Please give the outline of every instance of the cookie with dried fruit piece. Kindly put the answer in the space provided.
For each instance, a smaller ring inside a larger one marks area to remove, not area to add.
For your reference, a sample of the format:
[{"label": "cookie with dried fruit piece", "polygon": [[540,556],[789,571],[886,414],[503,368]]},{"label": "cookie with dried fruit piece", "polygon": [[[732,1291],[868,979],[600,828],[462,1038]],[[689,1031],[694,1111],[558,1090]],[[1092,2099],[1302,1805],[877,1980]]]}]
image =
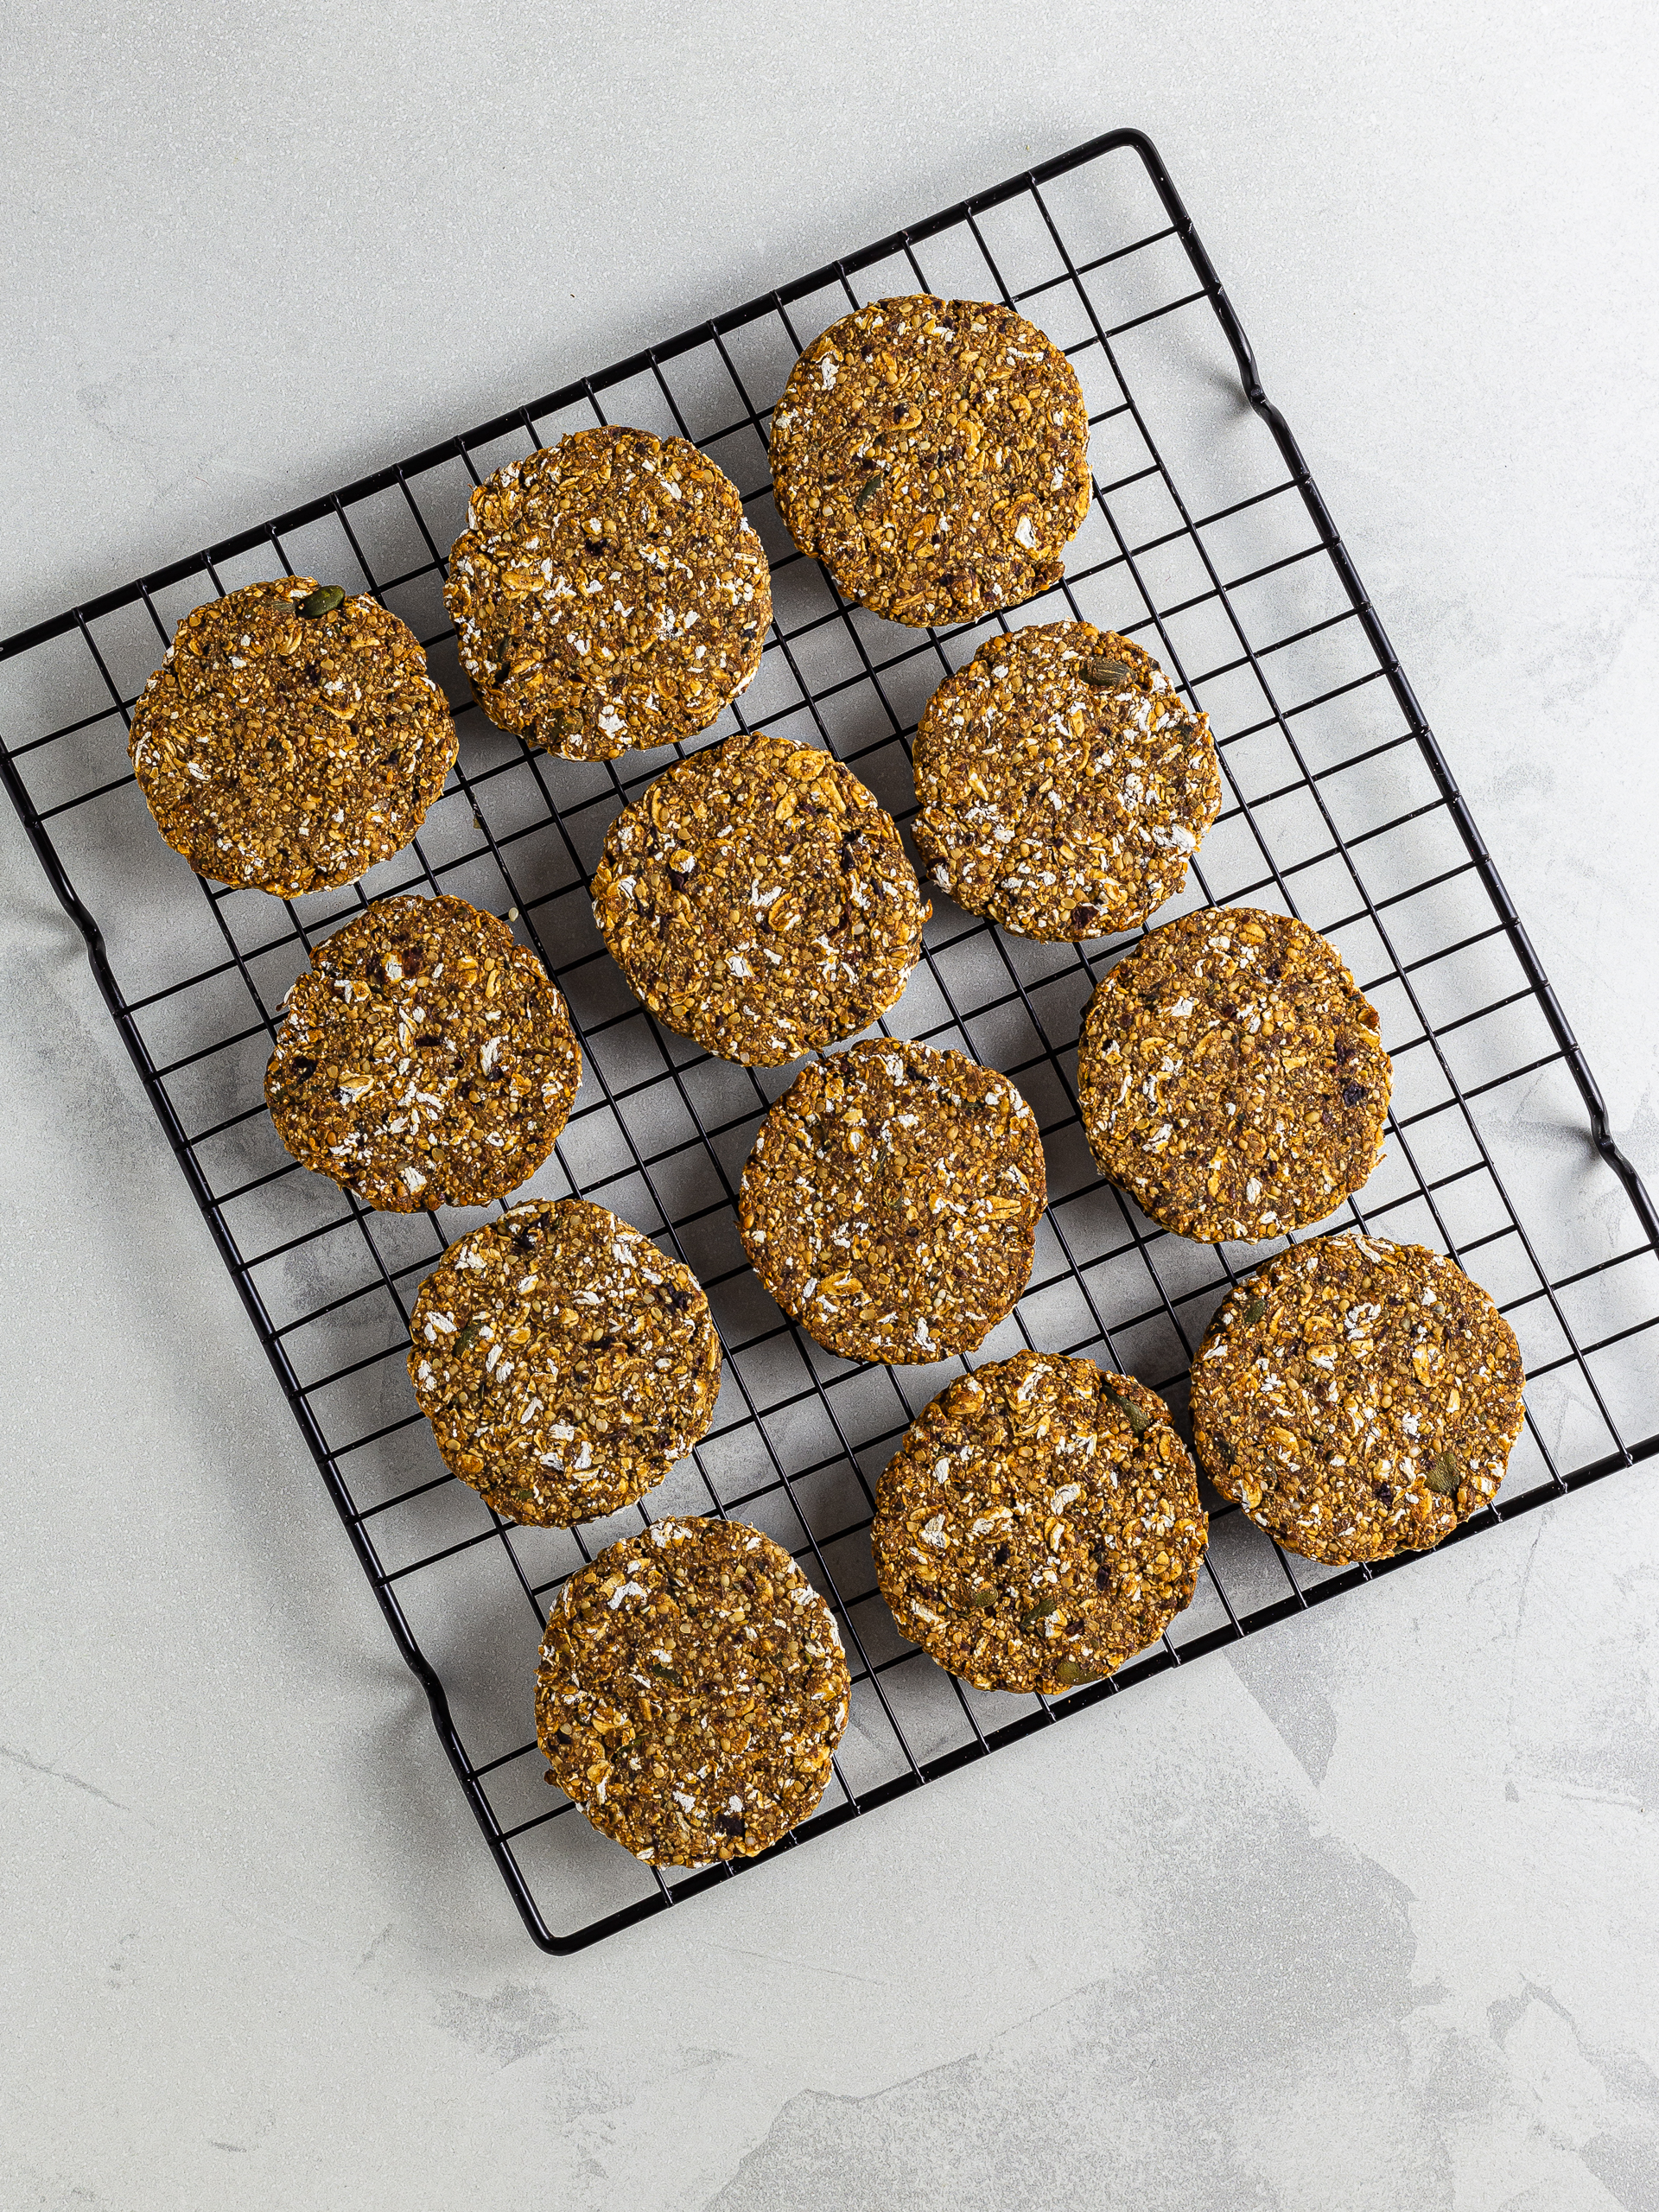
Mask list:
[{"label": "cookie with dried fruit piece", "polygon": [[900,1629],[945,1669],[979,1688],[1061,1694],[1114,1670],[1158,1638],[1192,1599],[1208,1535],[1192,1459],[1173,1427],[1164,1400],[1132,1377],[1105,1374],[1089,1361],[1026,1351],[961,1378],[922,1411],[880,1479],[872,1539],[878,1582]]},{"label": "cookie with dried fruit piece", "polygon": [[188,614],[135,705],[129,747],[136,777],[163,837],[204,877],[288,898],[352,882],[408,844],[442,791],[458,747],[449,707],[412,632],[372,597],[291,576],[246,587]]},{"label": "cookie with dried fruit piece", "polygon": [[444,599],[456,626],[459,655],[490,721],[566,758],[598,760],[682,741],[709,726],[754,677],[772,613],[768,562],[731,480],[690,442],[619,426],[574,433],[496,472],[472,494],[468,528],[451,550]]},{"label": "cookie with dried fruit piece", "polygon": [[1219,1489],[1287,1548],[1329,1564],[1345,1564],[1433,1547],[1497,1494],[1523,1418],[1524,1369],[1514,1333],[1485,1291],[1450,1259],[1423,1247],[1345,1233],[1294,1244],[1236,1286],[1214,1316],[1192,1366],[1191,1407],[1198,1460]]},{"label": "cookie with dried fruit piece", "polygon": [[849,1673],[830,1610],[784,1549],[753,1527],[725,1520],[669,1518],[611,1548],[567,1580],[550,1614],[536,1682],[537,1724],[550,1781],[565,1790],[595,1826],[649,1864],[684,1866],[754,1855],[779,1841],[812,1812],[824,1792],[849,1712]]},{"label": "cookie with dried fruit piece", "polygon": [[310,966],[291,986],[265,1078],[265,1095],[279,1138],[295,1157],[379,1210],[403,1211],[491,1203],[527,1181],[550,1154],[573,1105],[582,1073],[582,1053],[562,998],[534,953],[517,944],[505,924],[454,897],[382,899],[315,948]]},{"label": "cookie with dried fruit piece", "polygon": [[422,1285],[410,1322],[410,1377],[446,1464],[507,1519],[543,1525],[566,1525],[612,1514],[656,1486],[709,1427],[720,1385],[721,1350],[706,1297],[688,1268],[664,1255],[645,1236],[599,1205],[569,1199],[519,1204],[456,1242]]},{"label": "cookie with dried fruit piece", "polygon": [[798,358],[772,417],[769,448],[779,515],[802,551],[823,562],[843,594],[893,620],[916,626],[964,621],[1050,589],[1061,578],[1065,548],[1084,522],[1091,494],[1087,407],[1071,364],[1039,329],[1010,308],[922,294],[874,301],[830,325]]},{"label": "cookie with dried fruit piece", "polygon": [[1087,1010],[1078,1054],[1078,1100],[1090,1143],[1103,1172],[1165,1229],[1194,1239],[1262,1241],[1322,1220],[1366,1181],[1379,1159],[1390,1092],[1390,1062],[1378,1039],[1379,1019],[1332,945],[1295,918],[1243,907],[1198,910],[1152,931],[1099,983]]}]

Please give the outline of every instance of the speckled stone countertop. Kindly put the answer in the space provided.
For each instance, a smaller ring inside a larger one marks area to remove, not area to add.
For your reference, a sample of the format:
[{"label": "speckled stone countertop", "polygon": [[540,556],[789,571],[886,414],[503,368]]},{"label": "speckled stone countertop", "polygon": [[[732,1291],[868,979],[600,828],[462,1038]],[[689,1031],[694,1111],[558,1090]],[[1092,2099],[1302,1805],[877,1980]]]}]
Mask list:
[{"label": "speckled stone countertop", "polygon": [[[1636,2212],[1659,2203],[1659,1489],[1638,1470],[1197,1664],[572,1961],[528,1946],[57,907],[5,808],[0,1081],[8,1121],[0,1255],[9,1456],[0,1769],[7,1922],[0,2199],[8,2208],[423,2210],[466,2201],[741,2212],[1132,2207],[1138,2212]],[[10,132],[0,631],[11,629],[639,345],[1120,121],[1159,140],[1607,1090],[1616,1129],[1650,1179],[1659,1174],[1654,835],[1659,786],[1651,163],[1659,24],[1636,0],[1519,15],[1489,0],[1052,7],[620,4],[607,10],[102,6],[16,12],[4,71]]]}]

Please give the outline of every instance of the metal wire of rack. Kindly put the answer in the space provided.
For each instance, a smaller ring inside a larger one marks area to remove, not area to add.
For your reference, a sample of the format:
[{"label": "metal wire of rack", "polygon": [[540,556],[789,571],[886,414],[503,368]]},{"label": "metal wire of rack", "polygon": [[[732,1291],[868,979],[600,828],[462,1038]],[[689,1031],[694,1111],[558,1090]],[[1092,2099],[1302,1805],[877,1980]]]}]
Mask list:
[{"label": "metal wire of rack", "polygon": [[[441,595],[443,555],[483,474],[568,429],[613,420],[693,437],[732,474],[772,556],[775,620],[755,684],[703,741],[759,724],[816,738],[856,769],[902,821],[913,812],[907,743],[927,695],[990,626],[909,632],[845,603],[776,524],[765,457],[767,411],[799,349],[852,303],[915,289],[1017,303],[1069,353],[1090,399],[1096,494],[1062,588],[997,623],[1081,616],[1145,639],[1212,721],[1227,793],[1184,905],[1254,901],[1300,914],[1336,942],[1381,1013],[1396,1074],[1388,1160],[1342,1218],[1452,1252],[1499,1298],[1528,1354],[1529,1422],[1503,1492],[1454,1541],[1659,1451],[1645,1334],[1659,1319],[1659,1216],[1618,1147],[1580,1051],[1159,155],[1140,133],[1113,132],[667,342],[20,634],[0,645],[0,772],[58,896],[84,935],[93,972],[531,1936],[547,1951],[572,1952],[744,1871],[646,1869],[596,1834],[543,1779],[531,1721],[531,1670],[544,1611],[567,1574],[641,1516],[711,1510],[757,1522],[797,1555],[835,1608],[854,1674],[853,1713],[825,1805],[780,1851],[1132,1686],[1405,1563],[1331,1571],[1287,1555],[1213,1494],[1211,1555],[1195,1601],[1154,1650],[1061,1700],[977,1694],[944,1675],[900,1637],[875,1591],[868,1541],[874,1476],[911,1418],[964,1363],[893,1370],[838,1360],[787,1324],[746,1267],[734,1227],[735,1183],[758,1121],[790,1076],[715,1062],[644,1014],[599,944],[584,887],[610,819],[673,753],[588,766],[535,753],[485,723],[466,693]],[[408,1314],[423,1274],[480,1213],[377,1216],[283,1155],[264,1112],[260,1080],[284,993],[316,941],[376,895],[444,889],[510,917],[560,983],[582,1035],[587,1077],[555,1158],[528,1188],[608,1204],[690,1262],[710,1292],[728,1360],[711,1434],[640,1510],[569,1532],[502,1522],[438,1461],[404,1375]],[[286,901],[196,881],[154,835],[124,757],[130,704],[181,614],[211,594],[291,570],[372,589],[418,632],[456,702],[463,747],[448,790],[409,849],[348,891]],[[1027,1294],[976,1360],[1033,1345],[1131,1369],[1182,1405],[1187,1361],[1214,1304],[1262,1251],[1195,1246],[1159,1231],[1094,1170],[1076,1110],[1074,1040],[1092,983],[1129,938],[1079,949],[1012,938],[938,900],[923,962],[890,1027],[992,1062],[1020,1083],[1039,1117],[1052,1196]]]}]

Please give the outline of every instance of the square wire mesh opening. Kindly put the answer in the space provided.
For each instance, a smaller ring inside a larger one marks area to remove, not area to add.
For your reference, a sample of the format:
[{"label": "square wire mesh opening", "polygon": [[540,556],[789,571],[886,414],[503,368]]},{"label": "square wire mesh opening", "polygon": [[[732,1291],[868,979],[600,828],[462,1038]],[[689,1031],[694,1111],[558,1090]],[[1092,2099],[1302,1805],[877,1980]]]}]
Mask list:
[{"label": "square wire mesh opening", "polygon": [[[645,1015],[600,944],[586,883],[618,808],[687,747],[586,766],[535,753],[484,721],[461,674],[442,596],[442,560],[481,477],[566,431],[613,421],[694,438],[732,474],[772,558],[775,618],[755,683],[698,744],[756,726],[827,746],[905,823],[914,811],[908,745],[926,697],[995,628],[1081,616],[1143,641],[1212,721],[1225,804],[1170,916],[1203,903],[1250,902],[1299,915],[1333,940],[1379,1011],[1395,1073],[1387,1159],[1338,1217],[1453,1254],[1496,1295],[1529,1361],[1528,1422],[1499,1501],[1465,1535],[1659,1447],[1644,1337],[1659,1311],[1653,1213],[1632,1174],[1592,1150],[1593,1088],[1289,437],[1241,385],[1243,335],[1153,149],[1119,132],[616,367],[9,642],[0,652],[1,767],[41,857],[84,927],[104,989],[533,1937],[551,1950],[586,1944],[733,1872],[645,1869],[596,1833],[545,1783],[532,1728],[532,1666],[545,1610],[572,1569],[646,1516],[715,1510],[752,1520],[791,1549],[835,1609],[853,1672],[852,1715],[823,1809],[781,1849],[1136,1681],[1370,1577],[1289,1556],[1212,1492],[1211,1553],[1193,1603],[1155,1649],[1064,1701],[973,1692],[908,1644],[875,1592],[868,1541],[874,1481],[911,1418],[969,1362],[894,1370],[840,1360],[786,1323],[743,1261],[733,1201],[759,1119],[792,1075],[715,1061]],[[284,993],[321,937],[387,892],[443,890],[508,918],[558,981],[581,1033],[587,1073],[556,1155],[520,1195],[580,1195],[612,1207],[690,1263],[709,1290],[727,1357],[711,1433],[641,1508],[569,1532],[508,1525],[443,1468],[406,1380],[407,1319],[423,1274],[483,1211],[378,1216],[287,1158],[264,1110],[262,1077]],[[1096,496],[1059,588],[1004,615],[938,632],[906,630],[842,601],[821,568],[796,553],[773,513],[765,447],[768,411],[802,346],[855,303],[915,289],[1014,302],[1069,353],[1090,402]],[[213,594],[293,570],[374,591],[423,641],[459,719],[461,760],[414,844],[350,889],[288,900],[200,883],[156,836],[125,759],[130,706],[181,617]],[[1076,1108],[1074,1046],[1091,988],[1132,936],[1074,948],[1010,938],[936,897],[923,962],[884,1030],[970,1052],[1020,1085],[1043,1130],[1051,1194],[1029,1290],[973,1363],[1029,1347],[1096,1357],[1166,1391],[1184,1416],[1187,1363],[1221,1294],[1272,1248],[1205,1248],[1159,1231],[1095,1170]]]}]

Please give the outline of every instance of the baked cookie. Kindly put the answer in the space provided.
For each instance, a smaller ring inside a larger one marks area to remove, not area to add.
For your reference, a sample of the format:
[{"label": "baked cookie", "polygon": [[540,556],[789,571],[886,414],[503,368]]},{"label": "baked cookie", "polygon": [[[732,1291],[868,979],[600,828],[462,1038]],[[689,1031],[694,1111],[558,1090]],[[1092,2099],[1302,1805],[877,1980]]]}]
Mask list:
[{"label": "baked cookie", "polygon": [[647,1863],[683,1866],[753,1855],[778,1842],[816,1808],[830,1777],[832,1757],[848,1719],[849,1675],[831,1611],[785,1551],[766,1535],[740,1522],[669,1518],[609,1548],[567,1581],[548,1619],[537,1681],[537,1723],[550,1781],[565,1790],[594,1824]]},{"label": "baked cookie", "polygon": [[1034,938],[1071,942],[1128,930],[1185,887],[1189,857],[1219,812],[1223,789],[1207,717],[1187,708],[1155,659],[1132,641],[1082,621],[1036,626],[990,639],[932,694],[918,728],[912,760],[920,810],[912,827],[932,881],[966,910]]},{"label": "baked cookie", "polygon": [[1339,1566],[1433,1547],[1497,1494],[1523,1419],[1524,1370],[1515,1334],[1485,1292],[1449,1259],[1424,1247],[1347,1234],[1310,1240],[1283,1251],[1231,1291],[1211,1321],[1192,1370],[1191,1411],[1198,1462],[1219,1489],[1282,1545],[1308,1558]]},{"label": "baked cookie", "polygon": [[604,1207],[572,1199],[520,1204],[456,1242],[422,1286],[410,1323],[410,1377],[446,1464],[507,1519],[565,1526],[615,1512],[660,1483],[709,1427],[721,1381],[721,1347],[706,1297],[690,1271]]},{"label": "baked cookie", "polygon": [[187,615],[135,705],[128,747],[137,779],[164,839],[204,877],[284,897],[349,884],[406,846],[442,790],[458,747],[450,710],[414,634],[372,597],[290,576],[241,588]]},{"label": "baked cookie", "polygon": [[863,784],[823,751],[752,731],[695,753],[661,776],[613,822],[590,888],[601,931],[630,986],[652,1012],[713,1053],[751,1065],[779,1065],[860,1032],[898,1001],[920,951],[922,926],[930,915],[893,822]]},{"label": "baked cookie", "polygon": [[1157,1639],[1192,1599],[1208,1534],[1192,1459],[1173,1428],[1163,1399],[1132,1378],[1106,1374],[1086,1360],[1026,1351],[956,1381],[913,1423],[879,1483],[872,1541],[879,1584],[902,1632],[974,1688],[1056,1694],[1109,1674]]},{"label": "baked cookie", "polygon": [[313,950],[311,966],[291,986],[265,1079],[265,1095],[278,1136],[292,1155],[378,1209],[398,1211],[489,1204],[522,1185],[546,1160],[567,1120],[582,1076],[582,1053],[561,997],[534,954],[517,944],[505,924],[456,898],[402,896],[380,899]]},{"label": "baked cookie", "polygon": [[971,1351],[1016,1303],[1030,1274],[1036,1226],[1046,1202],[1045,1160],[1035,1118],[1007,1078],[957,1053],[886,1038],[863,1042],[804,1070],[762,1123],[743,1173],[738,1222],[747,1257],[771,1295],[822,1344],[849,1359],[917,1363]]},{"label": "baked cookie", "polygon": [[768,561],[729,478],[691,443],[620,427],[577,432],[499,470],[472,494],[468,529],[451,549],[444,599],[456,626],[459,653],[483,710],[493,722],[569,759],[601,760],[681,741],[708,727],[754,677],[771,614]]},{"label": "baked cookie", "polygon": [[1243,907],[1198,910],[1153,931],[1103,978],[1087,1009],[1078,1054],[1078,1099],[1087,1135],[1100,1168],[1167,1230],[1202,1241],[1260,1241],[1323,1219],[1365,1182],[1379,1160],[1390,1090],[1390,1063],[1377,1038],[1378,1018],[1333,947],[1301,921]]},{"label": "baked cookie", "polygon": [[771,420],[771,455],[776,507],[798,548],[823,562],[842,594],[886,617],[917,626],[967,620],[1051,588],[1063,575],[1063,550],[1086,516],[1091,492],[1087,410],[1077,376],[1065,355],[1031,322],[1005,306],[919,295],[876,301],[841,319],[811,343],[797,362]]}]

